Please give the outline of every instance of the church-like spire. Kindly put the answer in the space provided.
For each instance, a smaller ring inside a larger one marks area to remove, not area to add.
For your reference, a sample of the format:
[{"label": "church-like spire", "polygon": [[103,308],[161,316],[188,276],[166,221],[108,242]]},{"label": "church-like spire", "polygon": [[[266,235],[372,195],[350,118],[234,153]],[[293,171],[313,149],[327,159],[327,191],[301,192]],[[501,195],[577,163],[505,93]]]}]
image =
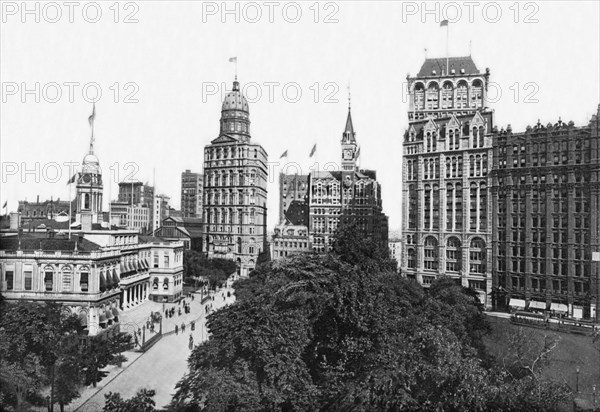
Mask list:
[{"label": "church-like spire", "polygon": [[348,113],[347,120],[344,132],[342,141],[345,143],[355,143],[355,133],[353,127],[352,119],[351,114],[351,97],[350,86],[348,86]]}]

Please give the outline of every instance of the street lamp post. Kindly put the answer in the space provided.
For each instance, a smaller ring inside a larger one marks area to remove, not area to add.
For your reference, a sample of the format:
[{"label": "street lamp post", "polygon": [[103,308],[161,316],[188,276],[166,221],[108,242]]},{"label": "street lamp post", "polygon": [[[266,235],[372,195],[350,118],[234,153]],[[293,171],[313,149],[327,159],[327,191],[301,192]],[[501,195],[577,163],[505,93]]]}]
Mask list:
[{"label": "street lamp post", "polygon": [[579,393],[579,380],[580,368],[581,367],[577,366],[576,371],[576,393]]}]

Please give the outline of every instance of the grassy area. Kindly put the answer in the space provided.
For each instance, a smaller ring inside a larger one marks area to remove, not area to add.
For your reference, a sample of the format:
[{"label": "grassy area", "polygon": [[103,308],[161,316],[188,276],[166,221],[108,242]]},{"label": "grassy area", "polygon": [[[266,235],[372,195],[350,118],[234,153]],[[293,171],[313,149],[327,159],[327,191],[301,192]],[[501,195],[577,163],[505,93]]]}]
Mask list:
[{"label": "grassy area", "polygon": [[[597,402],[600,402],[600,345],[593,346],[592,337],[525,327],[525,331],[529,339],[541,346],[546,334],[553,338],[559,338],[559,343],[551,354],[549,364],[543,369],[542,376],[546,379],[568,384],[575,393],[577,381],[577,366],[580,366],[579,381],[579,390],[583,397],[592,396],[592,386],[596,385]],[[488,319],[492,328],[491,332],[484,338],[484,342],[490,353],[496,356],[506,351],[507,332],[522,327],[511,324],[509,320],[490,316]]]}]

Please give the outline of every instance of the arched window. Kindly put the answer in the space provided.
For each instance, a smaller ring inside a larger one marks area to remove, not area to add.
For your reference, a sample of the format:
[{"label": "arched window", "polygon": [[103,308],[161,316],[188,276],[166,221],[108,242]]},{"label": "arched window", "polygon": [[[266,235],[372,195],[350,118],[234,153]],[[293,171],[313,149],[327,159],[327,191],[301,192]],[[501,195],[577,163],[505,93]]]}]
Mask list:
[{"label": "arched window", "polygon": [[414,105],[416,110],[420,110],[424,109],[424,87],[423,83],[418,82],[420,83],[416,83],[415,87],[414,96]]},{"label": "arched window", "polygon": [[473,81],[472,86],[471,98],[472,102],[471,107],[473,108],[477,108],[482,106],[483,98],[483,89],[481,80],[477,79]]},{"label": "arched window", "polygon": [[485,135],[484,128],[483,126],[479,126],[478,131],[479,143],[479,147],[484,147],[484,139]]},{"label": "arched window", "polygon": [[461,269],[461,243],[459,239],[455,237],[450,237],[447,242],[446,253],[446,270],[450,272],[459,272]]},{"label": "arched window", "polygon": [[428,236],[425,240],[424,247],[424,266],[425,270],[438,270],[438,257],[437,255],[438,243],[436,238],[432,236]]},{"label": "arched window", "polygon": [[471,240],[469,253],[470,273],[479,274],[484,274],[486,270],[486,255],[485,242],[480,238],[475,238]]},{"label": "arched window", "polygon": [[242,253],[242,239],[238,237],[237,240],[237,253],[240,254]]},{"label": "arched window", "polygon": [[158,290],[159,286],[159,282],[158,278],[154,278],[153,281],[152,286],[153,290]]},{"label": "arched window", "polygon": [[454,92],[453,85],[450,81],[446,81],[443,85],[442,94],[442,107],[443,109],[452,108],[453,106],[453,96]]},{"label": "arched window", "polygon": [[460,80],[457,85],[456,98],[456,107],[459,108],[466,108],[468,104],[468,85],[466,81],[464,80]]},{"label": "arched window", "polygon": [[163,282],[163,289],[166,290],[169,288],[169,282],[168,278],[165,278]]},{"label": "arched window", "polygon": [[437,82],[431,82],[428,86],[426,96],[426,110],[434,110],[439,108],[439,86]]}]

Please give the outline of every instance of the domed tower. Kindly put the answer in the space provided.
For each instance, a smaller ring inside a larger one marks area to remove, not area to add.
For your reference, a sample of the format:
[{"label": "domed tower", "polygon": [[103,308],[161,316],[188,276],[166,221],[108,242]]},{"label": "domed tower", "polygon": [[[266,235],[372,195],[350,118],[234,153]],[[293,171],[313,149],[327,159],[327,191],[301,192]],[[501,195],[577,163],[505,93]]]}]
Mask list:
[{"label": "domed tower", "polygon": [[103,191],[102,176],[98,158],[94,153],[94,145],[93,124],[95,116],[95,105],[93,112],[89,119],[92,130],[89,149],[83,160],[81,172],[78,177],[76,187],[76,221],[82,222],[82,216],[91,216],[91,223],[98,223],[102,220],[101,216],[102,212],[102,199]]},{"label": "domed tower", "polygon": [[227,94],[223,102],[222,107],[220,125],[220,136],[227,135],[232,137],[239,141],[246,142],[250,140],[250,130],[249,107],[248,102],[240,90],[239,82],[236,75],[232,91]]}]

